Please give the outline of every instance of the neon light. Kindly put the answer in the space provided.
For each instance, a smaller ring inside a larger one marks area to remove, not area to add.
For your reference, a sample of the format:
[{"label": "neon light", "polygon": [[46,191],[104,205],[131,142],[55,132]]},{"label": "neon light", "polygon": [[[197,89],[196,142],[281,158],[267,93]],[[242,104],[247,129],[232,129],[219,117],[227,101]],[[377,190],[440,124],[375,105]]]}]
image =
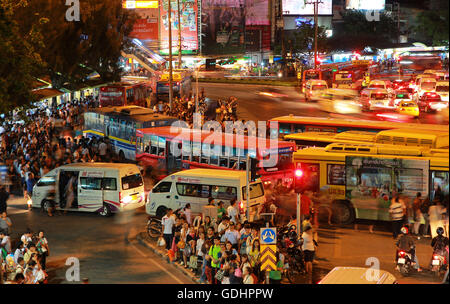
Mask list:
[{"label": "neon light", "polygon": [[158,8],[159,6],[158,1],[152,0],[151,1],[145,0],[137,0],[139,1],[131,0],[126,0],[128,1],[123,1],[123,8],[129,9],[142,8]]}]

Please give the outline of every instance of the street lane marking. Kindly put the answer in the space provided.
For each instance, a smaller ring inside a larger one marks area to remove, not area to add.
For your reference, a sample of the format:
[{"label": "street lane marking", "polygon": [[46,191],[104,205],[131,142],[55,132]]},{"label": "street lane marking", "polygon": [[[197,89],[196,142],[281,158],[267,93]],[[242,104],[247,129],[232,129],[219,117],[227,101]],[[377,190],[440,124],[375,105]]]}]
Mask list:
[{"label": "street lane marking", "polygon": [[[151,259],[147,259],[150,261],[159,268],[165,272],[176,281],[180,284],[184,284],[184,283],[166,269],[162,267],[162,266]],[[141,251],[138,247],[134,246],[136,245],[132,243],[130,243],[135,249],[136,251],[140,253],[143,257],[148,258],[148,255],[147,255]]]}]

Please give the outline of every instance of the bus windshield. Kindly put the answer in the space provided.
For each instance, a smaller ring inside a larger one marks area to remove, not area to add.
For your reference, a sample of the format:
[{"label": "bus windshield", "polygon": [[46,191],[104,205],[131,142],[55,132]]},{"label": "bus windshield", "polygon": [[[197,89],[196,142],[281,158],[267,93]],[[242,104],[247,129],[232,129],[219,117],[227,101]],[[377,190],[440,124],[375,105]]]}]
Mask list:
[{"label": "bus windshield", "polygon": [[[262,183],[254,183],[256,184],[251,184],[249,188],[250,192],[250,199],[254,199],[260,197],[261,197],[264,195],[264,191]],[[246,187],[242,187],[243,199],[244,200],[248,199],[247,198],[246,196],[247,194]]]}]

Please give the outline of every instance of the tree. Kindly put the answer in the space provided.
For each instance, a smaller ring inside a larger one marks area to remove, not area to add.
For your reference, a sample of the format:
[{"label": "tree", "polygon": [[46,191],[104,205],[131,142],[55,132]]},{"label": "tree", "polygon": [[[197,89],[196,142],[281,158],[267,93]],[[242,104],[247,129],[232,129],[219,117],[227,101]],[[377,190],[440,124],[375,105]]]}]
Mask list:
[{"label": "tree", "polygon": [[[285,37],[285,44],[288,49],[292,50],[292,54],[297,54],[297,57],[303,57],[314,58],[314,45],[315,29],[314,25],[312,21],[306,21],[298,23],[297,29],[288,33]],[[328,47],[328,39],[326,33],[326,28],[318,25],[318,32],[317,49],[319,53],[327,51]]]},{"label": "tree", "polygon": [[121,51],[127,43],[126,38],[132,30],[136,15],[129,10],[123,9],[120,1],[110,0],[80,0],[80,21],[66,21],[66,12],[69,8],[64,1],[52,0],[33,0],[32,4],[16,14],[16,18],[24,32],[38,19],[46,18],[48,22],[43,26],[44,46],[38,50],[47,65],[45,73],[50,76],[54,89],[63,87],[70,88],[75,85],[86,81],[88,75],[97,72],[102,80],[106,82],[119,80],[121,72],[118,63]]},{"label": "tree", "polygon": [[419,14],[416,19],[417,26],[414,27],[414,30],[425,38],[425,43],[435,46],[449,45],[449,18],[448,1],[447,4],[447,9],[428,11],[424,11]]},{"label": "tree", "polygon": [[[45,65],[37,51],[42,45],[42,37],[39,30],[39,22],[32,24],[26,33],[21,32],[18,24],[14,19],[14,15],[16,11],[28,5],[28,2],[23,0],[1,0],[0,3],[0,99],[0,113],[6,113],[19,106],[25,106],[35,99],[31,92],[35,80],[34,76],[38,75],[40,69]],[[40,20],[42,23],[46,20]]]},{"label": "tree", "polygon": [[383,48],[391,46],[393,42],[397,40],[397,27],[393,19],[383,12],[380,12],[379,17],[379,21],[369,21],[365,11],[351,10],[347,10],[341,14],[342,16],[342,21],[340,24],[336,24],[333,37],[330,40],[330,46],[335,50],[363,49],[367,46],[378,48]]}]

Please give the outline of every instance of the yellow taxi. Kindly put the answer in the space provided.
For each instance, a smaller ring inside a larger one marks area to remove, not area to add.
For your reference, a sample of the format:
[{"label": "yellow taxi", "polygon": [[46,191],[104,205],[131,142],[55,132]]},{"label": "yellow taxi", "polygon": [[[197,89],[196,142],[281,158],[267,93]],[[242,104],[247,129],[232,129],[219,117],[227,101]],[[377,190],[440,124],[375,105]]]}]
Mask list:
[{"label": "yellow taxi", "polygon": [[396,109],[398,113],[412,116],[417,117],[418,117],[420,112],[417,104],[411,101],[407,101],[405,102],[401,102],[398,104]]}]

